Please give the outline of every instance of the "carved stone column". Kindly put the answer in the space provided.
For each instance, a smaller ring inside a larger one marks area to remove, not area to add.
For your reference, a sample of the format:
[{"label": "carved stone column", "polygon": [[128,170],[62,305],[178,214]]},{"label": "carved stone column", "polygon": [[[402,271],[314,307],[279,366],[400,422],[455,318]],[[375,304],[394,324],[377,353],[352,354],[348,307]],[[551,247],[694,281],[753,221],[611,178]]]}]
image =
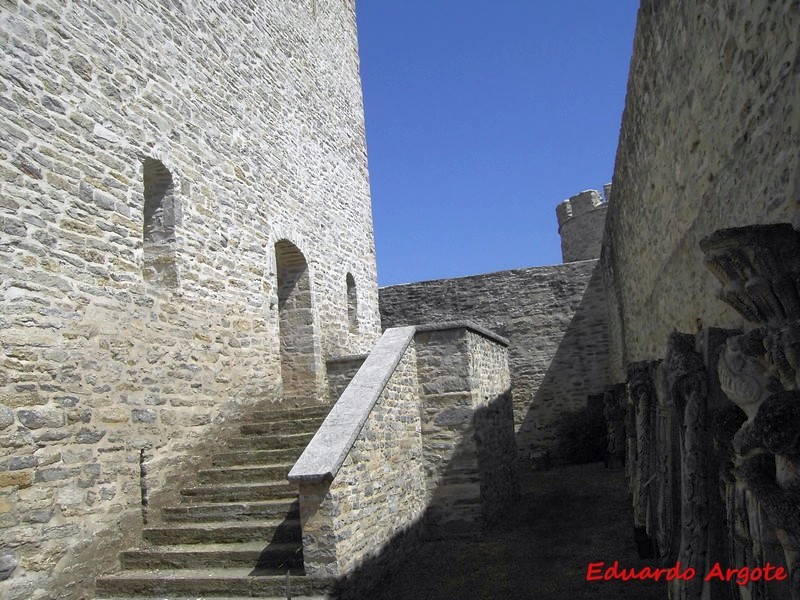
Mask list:
[{"label": "carved stone column", "polygon": [[656,371],[655,380],[655,388],[657,400],[656,417],[656,479],[653,483],[657,483],[655,542],[657,556],[663,566],[674,566],[678,558],[680,543],[680,509],[681,505],[680,490],[680,439],[671,396],[668,389],[666,366],[663,362]]},{"label": "carved stone column", "polygon": [[[680,439],[681,479],[681,528],[679,560],[684,567],[690,567],[698,573],[704,573],[706,569],[709,538],[709,489],[707,419],[707,377],[701,355],[694,351],[695,339],[693,335],[674,333],[669,337],[665,361],[668,386]],[[699,600],[703,597],[704,579],[699,576],[686,581],[676,580],[670,583],[670,598]]]},{"label": "carved stone column", "polygon": [[792,600],[800,599],[800,394],[798,387],[800,336],[800,235],[787,223],[720,230],[701,241],[701,247],[706,255],[706,264],[723,285],[719,297],[736,310],[755,327],[747,333],[729,340],[719,362],[720,381],[724,391],[747,415],[747,419],[736,434],[734,440],[737,484],[744,494],[737,498],[743,509],[750,509],[748,516],[754,551],[768,553],[769,531],[755,531],[761,520],[759,509],[768,517],[781,544],[790,575],[788,586]]},{"label": "carved stone column", "polygon": [[624,385],[607,386],[604,392],[604,415],[606,420],[607,432],[606,467],[616,469],[624,466],[626,454],[626,440],[625,425],[626,409],[624,403]]},{"label": "carved stone column", "polygon": [[658,366],[658,361],[641,361],[629,365],[628,372],[629,395],[634,409],[635,421],[636,455],[632,484],[634,516],[634,534],[640,556],[649,557],[653,555],[652,542],[648,532],[653,529],[650,525],[655,516],[655,508],[651,502],[650,486],[655,476],[655,451],[654,447],[655,413],[656,400],[652,378],[654,370]]}]

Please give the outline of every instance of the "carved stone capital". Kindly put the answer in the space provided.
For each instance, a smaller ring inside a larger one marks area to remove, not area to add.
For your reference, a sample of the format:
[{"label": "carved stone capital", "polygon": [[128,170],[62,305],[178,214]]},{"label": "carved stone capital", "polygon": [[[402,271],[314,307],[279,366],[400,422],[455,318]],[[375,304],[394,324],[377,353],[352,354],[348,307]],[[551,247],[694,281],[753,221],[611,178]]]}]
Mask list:
[{"label": "carved stone capital", "polygon": [[[729,338],[719,358],[718,373],[722,390],[748,417],[734,437],[732,445],[736,453],[736,475],[775,526],[783,547],[790,576],[795,583],[800,582],[800,391],[800,270],[800,234],[787,224],[752,226],[718,231],[702,240],[701,247],[706,255],[706,265],[723,284],[719,297],[748,320],[761,326],[746,334]],[[800,599],[800,587],[796,585],[791,597]]]},{"label": "carved stone capital", "polygon": [[769,225],[759,225],[719,230],[701,240],[700,246],[706,256],[705,264],[720,281],[723,287],[719,294],[720,299],[727,303],[749,321],[762,324],[800,319],[800,292],[798,288],[800,271],[800,234],[788,223]]}]

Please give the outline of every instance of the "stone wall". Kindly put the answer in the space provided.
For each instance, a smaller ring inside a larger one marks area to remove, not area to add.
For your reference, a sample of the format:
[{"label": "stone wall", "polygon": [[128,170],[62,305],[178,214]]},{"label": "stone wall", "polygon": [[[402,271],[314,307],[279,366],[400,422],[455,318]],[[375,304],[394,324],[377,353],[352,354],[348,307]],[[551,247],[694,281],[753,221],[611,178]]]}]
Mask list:
[{"label": "stone wall", "polygon": [[[11,2],[0,7],[0,41],[4,49],[0,81],[0,266],[2,281],[0,401],[0,521],[3,547],[17,567],[0,587],[3,598],[45,598],[54,588],[65,598],[89,595],[93,574],[113,564],[116,548],[127,545],[141,525],[143,493],[152,506],[180,480],[186,454],[197,455],[202,441],[214,442],[229,418],[257,402],[279,402],[281,376],[276,243],[287,240],[308,264],[303,300],[310,308],[303,320],[317,366],[330,356],[365,352],[379,333],[376,277],[353,3],[273,0],[230,7],[209,1]],[[324,374],[309,366],[318,398],[326,396]]]},{"label": "stone wall", "polygon": [[516,457],[507,352],[504,342],[479,332],[467,325],[454,324],[446,327],[420,328],[415,336],[420,384],[420,409],[422,417],[422,438],[428,496],[428,508],[426,512],[426,534],[435,537],[458,535],[479,535],[508,507],[517,494]]},{"label": "stone wall", "polygon": [[[563,263],[569,262],[596,259],[600,257],[607,207],[600,193],[595,190],[586,190],[558,204],[556,210],[561,240],[562,256]],[[611,186],[605,186],[607,197]]]},{"label": "stone wall", "polygon": [[423,464],[416,361],[413,341],[397,365],[331,483],[307,483],[300,480],[300,499],[304,557],[306,574],[313,577],[349,575],[366,560],[380,553],[382,566],[391,566],[404,556],[405,546],[398,546],[394,538],[418,523],[425,509],[425,480]]},{"label": "stone wall", "polygon": [[467,319],[510,340],[509,361],[517,446],[520,458],[527,460],[532,450],[546,448],[554,450],[555,426],[561,414],[585,406],[588,394],[602,393],[607,381],[607,353],[606,308],[601,274],[597,268],[598,261],[592,260],[553,266],[514,270],[454,279],[439,280],[387,287],[380,290],[381,315],[384,327],[418,323],[443,322]]},{"label": "stone wall", "polygon": [[362,598],[425,537],[478,536],[511,505],[518,492],[506,341],[470,323],[450,323],[427,326],[391,328],[384,332],[290,472],[289,480],[299,484],[305,570],[312,577],[338,577],[340,590],[345,597]]},{"label": "stone wall", "polygon": [[715,282],[704,267],[698,241],[716,229],[760,223],[788,222],[795,216],[800,198],[800,113],[797,109],[800,80],[800,13],[796,0],[758,0],[746,3],[710,3],[644,0],[640,9],[613,183],[613,196],[608,211],[604,254],[611,305],[613,380],[622,382],[629,362],[659,358],[668,334],[674,330],[692,332],[703,326],[740,327],[742,319],[716,298]]},{"label": "stone wall", "polygon": [[330,358],[326,363],[326,368],[328,383],[328,397],[329,401],[334,402],[339,398],[365,360],[366,354],[361,355],[352,355]]},{"label": "stone wall", "polygon": [[796,598],[800,587],[800,516],[797,511],[797,444],[774,444],[776,438],[796,439],[800,419],[797,415],[797,263],[800,236],[787,221],[797,226],[800,195],[800,111],[800,4],[795,0],[723,4],[645,0],[640,8],[601,260],[608,293],[612,380],[628,382],[629,467],[640,546],[667,565],[678,561],[701,572],[718,560],[732,567],[773,565],[788,571],[788,578],[726,586],[700,580],[670,583],[669,598]]}]

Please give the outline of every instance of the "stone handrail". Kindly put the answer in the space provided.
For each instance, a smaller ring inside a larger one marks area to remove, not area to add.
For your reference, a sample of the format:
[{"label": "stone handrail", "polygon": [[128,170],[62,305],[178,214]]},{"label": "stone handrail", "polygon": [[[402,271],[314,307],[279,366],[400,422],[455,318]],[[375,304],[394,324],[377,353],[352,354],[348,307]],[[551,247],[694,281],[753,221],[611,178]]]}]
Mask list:
[{"label": "stone handrail", "polygon": [[341,467],[385,387],[414,337],[415,328],[410,326],[389,329],[385,331],[335,405],[299,459],[290,471],[288,478],[292,483],[324,483],[332,481]]}]

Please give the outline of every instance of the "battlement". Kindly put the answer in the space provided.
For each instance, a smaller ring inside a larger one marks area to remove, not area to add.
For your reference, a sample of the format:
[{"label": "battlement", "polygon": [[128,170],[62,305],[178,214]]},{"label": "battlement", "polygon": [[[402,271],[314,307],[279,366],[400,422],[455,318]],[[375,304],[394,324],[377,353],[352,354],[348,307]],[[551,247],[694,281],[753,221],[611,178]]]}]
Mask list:
[{"label": "battlement", "polygon": [[607,202],[611,193],[611,183],[603,186],[606,202],[603,201],[603,194],[597,190],[585,190],[558,204],[556,210],[562,245],[562,256],[563,262],[569,262],[599,258],[604,227]]},{"label": "battlement", "polygon": [[[603,199],[603,194],[597,190],[585,190],[559,203],[556,208],[556,212],[560,231],[565,222],[586,213],[605,206]],[[606,202],[611,190],[611,184],[607,184],[603,186]]]}]

